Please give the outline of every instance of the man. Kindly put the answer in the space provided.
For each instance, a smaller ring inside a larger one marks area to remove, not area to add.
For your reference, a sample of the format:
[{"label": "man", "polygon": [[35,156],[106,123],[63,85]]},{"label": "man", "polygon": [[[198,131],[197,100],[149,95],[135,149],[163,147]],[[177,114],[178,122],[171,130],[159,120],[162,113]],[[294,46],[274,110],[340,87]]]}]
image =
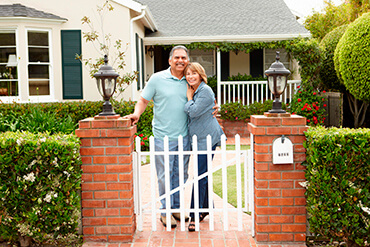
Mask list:
[{"label": "man", "polygon": [[[178,136],[183,135],[183,147],[185,151],[190,150],[190,139],[188,136],[188,121],[186,113],[184,111],[184,106],[187,101],[187,83],[184,74],[184,70],[189,62],[188,49],[183,46],[175,46],[170,53],[169,62],[170,68],[153,74],[142,92],[141,96],[137,103],[133,114],[126,116],[132,120],[132,124],[137,123],[140,117],[150,100],[153,99],[154,105],[153,128],[153,132],[155,140],[155,151],[164,151],[164,145],[163,138],[168,135],[169,141],[169,151],[178,151]],[[158,182],[159,196],[165,194],[165,180],[164,159],[164,155],[155,155],[155,160]],[[170,175],[170,188],[171,190],[179,186],[179,163],[177,155],[170,155],[169,159]],[[179,191],[171,195],[171,208],[175,209],[180,207]],[[188,171],[189,155],[184,155],[184,182],[186,182],[188,175]],[[171,227],[176,227],[176,219],[180,220],[180,213],[173,213],[171,217]],[[166,226],[166,213],[161,213],[160,221]],[[165,199],[161,199],[161,209],[166,209],[166,204]],[[190,219],[186,216],[185,220]]]}]

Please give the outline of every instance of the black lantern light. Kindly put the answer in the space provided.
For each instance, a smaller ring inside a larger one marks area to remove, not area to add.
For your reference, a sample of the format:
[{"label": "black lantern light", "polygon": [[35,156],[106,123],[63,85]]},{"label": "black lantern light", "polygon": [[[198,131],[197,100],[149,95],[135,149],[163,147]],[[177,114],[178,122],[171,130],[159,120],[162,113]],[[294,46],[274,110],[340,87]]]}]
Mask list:
[{"label": "black lantern light", "polygon": [[113,107],[109,100],[111,98],[115,91],[117,78],[119,75],[109,64],[108,66],[108,59],[107,55],[104,55],[104,62],[105,64],[101,66],[98,72],[94,74],[96,81],[99,93],[101,94],[105,102],[104,101],[103,108],[103,112],[100,113],[99,116],[103,116],[116,115],[116,114],[113,109]]},{"label": "black lantern light", "polygon": [[290,74],[291,74],[289,70],[285,68],[285,66],[279,61],[280,57],[279,55],[279,51],[277,51],[276,54],[276,61],[271,65],[269,69],[265,71],[265,75],[267,76],[269,88],[272,93],[274,96],[274,98],[272,110],[269,110],[269,113],[286,113],[286,111],[282,110],[282,104],[279,99],[281,94],[283,93],[287,85],[287,79]]}]

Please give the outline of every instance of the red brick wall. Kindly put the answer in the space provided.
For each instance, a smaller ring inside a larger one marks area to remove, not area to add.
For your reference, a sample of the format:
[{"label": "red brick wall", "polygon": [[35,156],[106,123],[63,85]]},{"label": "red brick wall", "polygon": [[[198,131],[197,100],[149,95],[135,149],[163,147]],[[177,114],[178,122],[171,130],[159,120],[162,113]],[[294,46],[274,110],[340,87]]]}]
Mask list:
[{"label": "red brick wall", "polygon": [[82,167],[83,171],[82,180],[82,220],[84,240],[89,241],[112,242],[127,242],[132,241],[136,226],[134,212],[133,187],[132,154],[134,146],[134,139],[133,137],[136,132],[136,126],[131,126],[131,121],[123,118],[116,116],[90,118],[80,121],[78,130],[76,130],[76,135],[81,139],[81,147],[80,152],[82,160]]},{"label": "red brick wall", "polygon": [[[287,117],[270,117],[257,115],[251,117],[251,121],[248,126],[249,131],[254,135],[254,182],[255,186],[254,190],[255,210],[255,225],[256,239],[258,243],[265,242],[273,243],[292,242],[299,244],[304,244],[306,236],[306,200],[304,194],[306,190],[297,183],[305,181],[305,167],[301,165],[305,158],[305,150],[302,144],[305,139],[304,132],[307,128],[305,118],[300,116],[294,115]],[[284,135],[292,141],[293,145],[293,152],[294,164],[272,164],[272,144],[274,140]]]},{"label": "red brick wall", "polygon": [[240,137],[249,138],[250,134],[250,132],[248,129],[249,118],[248,120],[236,121],[225,120],[218,118],[217,119],[223,129],[224,132],[227,137],[235,137],[236,133],[240,135]]}]

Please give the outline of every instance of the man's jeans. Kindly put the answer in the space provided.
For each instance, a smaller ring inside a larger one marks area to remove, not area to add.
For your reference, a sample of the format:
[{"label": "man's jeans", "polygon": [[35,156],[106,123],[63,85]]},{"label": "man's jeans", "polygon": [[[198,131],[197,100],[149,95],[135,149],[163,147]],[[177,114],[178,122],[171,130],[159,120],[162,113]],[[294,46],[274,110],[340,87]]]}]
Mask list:
[{"label": "man's jeans", "polygon": [[[155,155],[155,162],[158,181],[159,196],[164,195],[166,191],[165,186],[165,174],[164,155]],[[179,160],[178,155],[169,155],[169,165],[170,173],[169,171],[170,179],[170,190],[177,188],[179,185]],[[171,195],[170,200],[171,204],[171,208],[176,208],[174,209],[180,208],[180,197],[179,190]],[[184,155],[184,184],[188,178],[188,168],[190,155]],[[164,151],[164,141],[160,139],[155,138],[155,151]],[[190,151],[190,141],[188,136],[183,138],[183,147],[184,151]],[[178,140],[174,141],[169,141],[169,151],[178,151]],[[166,209],[166,202],[165,198],[161,200],[161,209]],[[166,215],[163,212],[162,215]]]}]

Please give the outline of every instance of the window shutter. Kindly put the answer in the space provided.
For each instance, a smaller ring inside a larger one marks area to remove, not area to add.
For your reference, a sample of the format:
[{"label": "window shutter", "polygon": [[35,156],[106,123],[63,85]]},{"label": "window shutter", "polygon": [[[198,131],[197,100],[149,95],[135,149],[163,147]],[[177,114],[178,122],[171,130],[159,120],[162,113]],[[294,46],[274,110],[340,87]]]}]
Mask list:
[{"label": "window shutter", "polygon": [[140,69],[141,77],[141,89],[143,89],[145,85],[144,86],[145,82],[145,75],[144,58],[144,45],[142,37],[140,40],[141,40],[141,71]]},{"label": "window shutter", "polygon": [[63,99],[83,99],[82,76],[82,65],[80,61],[75,58],[76,54],[81,54],[81,30],[62,30],[61,33],[62,59],[63,95]]},{"label": "window shutter", "polygon": [[136,43],[135,41],[136,45],[136,70],[138,71],[137,80],[137,90],[140,90],[141,80],[140,62],[140,39],[137,33],[136,34]]}]

